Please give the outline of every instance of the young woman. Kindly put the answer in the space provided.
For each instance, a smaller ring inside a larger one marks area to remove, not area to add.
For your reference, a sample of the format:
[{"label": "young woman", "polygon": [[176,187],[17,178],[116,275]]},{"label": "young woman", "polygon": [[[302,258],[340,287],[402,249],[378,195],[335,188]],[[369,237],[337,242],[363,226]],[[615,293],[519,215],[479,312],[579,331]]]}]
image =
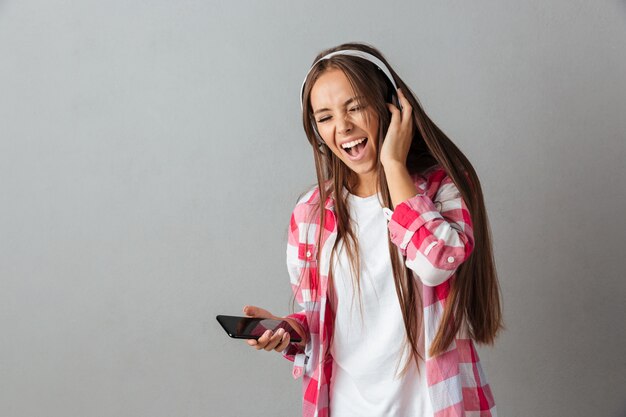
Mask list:
[{"label": "young woman", "polygon": [[[294,362],[293,377],[303,377],[303,416],[371,416],[496,416],[495,404],[475,349],[475,342],[492,344],[502,326],[500,294],[492,251],[490,232],[480,182],[470,162],[426,114],[413,93],[393,70],[379,51],[368,45],[350,42],[320,53],[303,82],[301,94],[304,130],[312,147],[319,184],[300,199],[291,216],[287,252],[287,263],[295,298],[302,311],[284,317],[304,339],[301,343],[291,343],[289,333],[268,331],[258,340],[247,341],[255,349],[276,350]],[[248,305],[243,310],[248,316],[278,318],[266,310]]]}]

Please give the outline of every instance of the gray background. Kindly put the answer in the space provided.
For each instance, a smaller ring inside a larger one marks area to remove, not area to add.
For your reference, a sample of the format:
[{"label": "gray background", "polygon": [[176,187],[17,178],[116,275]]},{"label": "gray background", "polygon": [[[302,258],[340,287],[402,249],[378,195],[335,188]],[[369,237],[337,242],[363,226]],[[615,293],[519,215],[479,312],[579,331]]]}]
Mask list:
[{"label": "gray background", "polygon": [[507,329],[494,347],[480,350],[502,416],[626,416],[624,239],[626,234],[626,1],[405,1],[384,6],[376,1],[327,2],[269,1],[4,1],[0,2],[0,416],[64,416],[276,416],[298,416],[300,409],[300,381],[291,380],[290,364],[275,353],[258,352],[226,337],[213,317],[217,314],[238,314],[245,303],[264,306],[278,314],[288,314],[290,291],[284,259],[287,225],[296,197],[314,181],[312,158],[300,124],[298,92],[303,77],[317,51],[346,41],[361,40],[379,47],[420,98],[426,110],[472,161],[482,181],[493,234]]}]

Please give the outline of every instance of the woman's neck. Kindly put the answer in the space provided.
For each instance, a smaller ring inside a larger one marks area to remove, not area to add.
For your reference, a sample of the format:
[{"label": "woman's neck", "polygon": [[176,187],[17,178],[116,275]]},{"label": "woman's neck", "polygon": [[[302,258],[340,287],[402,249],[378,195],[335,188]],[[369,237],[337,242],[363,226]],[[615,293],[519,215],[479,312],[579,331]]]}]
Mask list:
[{"label": "woman's neck", "polygon": [[359,197],[368,197],[377,193],[377,177],[376,172],[372,172],[367,174],[359,175],[357,179],[357,184],[353,187],[351,193]]}]

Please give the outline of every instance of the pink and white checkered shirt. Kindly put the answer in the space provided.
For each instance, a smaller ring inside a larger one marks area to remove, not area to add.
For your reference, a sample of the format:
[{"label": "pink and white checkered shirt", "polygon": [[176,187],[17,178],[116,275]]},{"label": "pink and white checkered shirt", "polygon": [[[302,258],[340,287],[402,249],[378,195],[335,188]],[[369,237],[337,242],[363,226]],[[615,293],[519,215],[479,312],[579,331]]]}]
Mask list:
[{"label": "pink and white checkered shirt", "polygon": [[[414,178],[419,194],[398,205],[390,216],[388,225],[391,241],[398,246],[415,279],[421,279],[426,349],[425,363],[430,401],[436,417],[496,417],[496,408],[490,387],[487,383],[473,342],[464,331],[458,333],[447,351],[434,357],[428,356],[428,348],[436,334],[456,270],[471,254],[473,247],[473,236],[471,218],[466,205],[453,181],[441,167],[437,166]],[[330,337],[333,333],[333,317],[327,295],[331,251],[337,236],[336,218],[333,211],[334,201],[330,197],[325,203],[325,224],[321,228],[319,217],[311,214],[319,203],[319,191],[316,187],[301,198],[291,216],[287,249],[287,264],[295,297],[302,310],[287,317],[297,320],[309,336],[306,348],[299,348],[292,343],[282,354],[293,363],[293,377],[303,377],[303,417],[329,417],[329,388],[332,375],[332,357],[328,354]],[[316,247],[320,230],[322,234],[321,247]],[[320,250],[319,264],[316,258]]]}]

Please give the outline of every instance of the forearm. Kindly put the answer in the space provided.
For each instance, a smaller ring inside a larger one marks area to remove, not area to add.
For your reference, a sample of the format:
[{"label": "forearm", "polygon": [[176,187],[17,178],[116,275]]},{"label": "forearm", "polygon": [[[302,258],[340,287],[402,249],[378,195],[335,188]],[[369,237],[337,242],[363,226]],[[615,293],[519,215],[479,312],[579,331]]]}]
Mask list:
[{"label": "forearm", "polygon": [[418,194],[418,191],[405,165],[400,162],[392,162],[384,165],[384,170],[393,206],[391,209],[393,209],[399,204]]}]

